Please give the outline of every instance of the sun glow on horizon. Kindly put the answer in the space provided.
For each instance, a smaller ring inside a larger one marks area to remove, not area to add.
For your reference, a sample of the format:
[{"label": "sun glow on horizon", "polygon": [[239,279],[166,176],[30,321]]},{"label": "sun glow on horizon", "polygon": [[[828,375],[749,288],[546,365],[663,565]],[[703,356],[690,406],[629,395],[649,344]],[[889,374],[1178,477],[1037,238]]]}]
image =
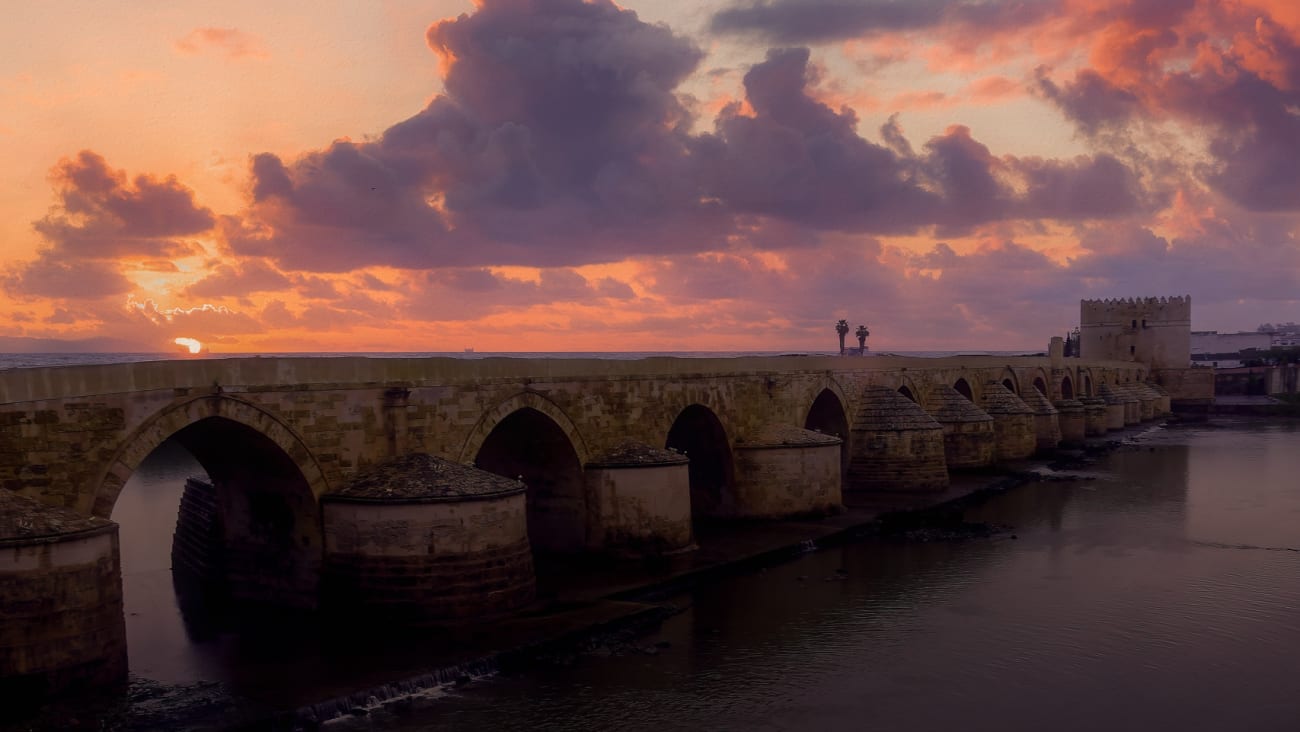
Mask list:
[{"label": "sun glow on horizon", "polygon": [[203,347],[201,342],[192,338],[179,337],[174,339],[175,344],[186,347],[191,354],[196,354],[200,353]]}]

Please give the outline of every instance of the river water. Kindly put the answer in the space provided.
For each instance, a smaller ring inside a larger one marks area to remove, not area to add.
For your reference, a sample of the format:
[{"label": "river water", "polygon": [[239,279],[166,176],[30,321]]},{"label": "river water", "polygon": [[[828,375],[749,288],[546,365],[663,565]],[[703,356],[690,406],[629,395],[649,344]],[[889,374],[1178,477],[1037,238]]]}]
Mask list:
[{"label": "river water", "polygon": [[[521,675],[489,677],[405,708],[401,716],[382,712],[339,723],[346,729],[481,729],[1012,730],[1181,729],[1296,730],[1300,725],[1300,435],[1298,425],[1239,422],[1220,427],[1152,431],[1079,472],[1084,479],[1023,485],[967,510],[967,520],[1012,525],[1014,534],[961,542],[900,543],[871,540],[809,554],[797,560],[718,581],[670,601],[687,608],[631,649],[603,649]],[[182,454],[155,454],[125,489],[114,516],[121,524],[132,673],[172,683],[256,675],[257,657],[230,651],[230,638],[196,639],[186,632],[171,591],[166,554],[181,481],[193,468]]]}]

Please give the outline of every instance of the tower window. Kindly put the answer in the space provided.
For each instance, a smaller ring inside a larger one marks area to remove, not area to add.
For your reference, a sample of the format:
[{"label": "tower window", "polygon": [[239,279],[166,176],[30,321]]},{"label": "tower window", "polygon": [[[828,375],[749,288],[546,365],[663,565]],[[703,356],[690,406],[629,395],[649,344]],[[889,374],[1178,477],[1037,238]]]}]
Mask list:
[{"label": "tower window", "polygon": [[1131,321],[1131,327],[1136,329],[1137,325],[1137,320],[1135,319]]},{"label": "tower window", "polygon": [[1135,354],[1135,347],[1134,345],[1130,345],[1130,353],[1131,355]]}]

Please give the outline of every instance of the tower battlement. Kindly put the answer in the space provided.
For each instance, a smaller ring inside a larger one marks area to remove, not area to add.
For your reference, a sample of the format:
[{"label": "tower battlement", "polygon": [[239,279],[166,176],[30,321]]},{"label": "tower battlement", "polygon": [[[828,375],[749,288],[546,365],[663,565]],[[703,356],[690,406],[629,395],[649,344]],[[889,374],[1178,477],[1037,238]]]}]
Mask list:
[{"label": "tower battlement", "polygon": [[1186,368],[1190,362],[1191,296],[1174,296],[1085,300],[1080,301],[1081,353],[1083,357],[1144,362],[1153,368]]}]

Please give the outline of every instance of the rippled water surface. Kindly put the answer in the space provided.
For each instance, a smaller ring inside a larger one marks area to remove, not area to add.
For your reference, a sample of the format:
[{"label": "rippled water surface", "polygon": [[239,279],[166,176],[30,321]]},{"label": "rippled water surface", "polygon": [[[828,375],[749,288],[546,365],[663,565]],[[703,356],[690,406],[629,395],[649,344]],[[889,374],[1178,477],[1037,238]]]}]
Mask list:
[{"label": "rippled water surface", "polygon": [[[665,646],[656,653],[589,653],[556,668],[478,681],[400,718],[379,714],[344,726],[410,729],[879,729],[892,730],[1299,729],[1300,719],[1300,433],[1294,425],[1240,425],[1218,429],[1155,431],[1086,469],[1092,480],[1032,484],[998,495],[968,513],[968,520],[1012,525],[1016,536],[956,543],[860,543],[812,554],[764,571],[726,579],[675,600],[690,607],[640,644]],[[166,598],[166,558],[132,553],[132,517],[154,509],[164,526],[176,516],[142,498],[133,506],[128,488],[121,503],[128,611],[137,611],[130,641],[133,672],[148,676],[150,667],[199,679],[251,673],[247,656],[219,652],[187,638]],[[138,496],[167,494],[166,459],[133,478]]]}]

